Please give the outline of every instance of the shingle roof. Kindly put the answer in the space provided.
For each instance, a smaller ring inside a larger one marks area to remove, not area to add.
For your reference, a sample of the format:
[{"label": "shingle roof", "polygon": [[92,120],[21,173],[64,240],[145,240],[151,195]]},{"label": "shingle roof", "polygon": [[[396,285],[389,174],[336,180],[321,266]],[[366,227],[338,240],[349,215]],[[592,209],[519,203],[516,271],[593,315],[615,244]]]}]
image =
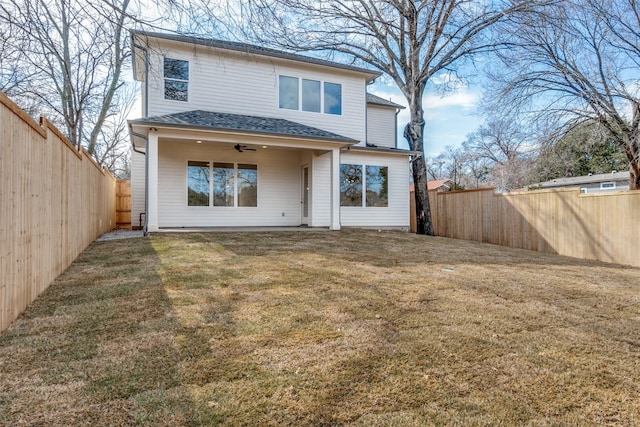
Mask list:
[{"label": "shingle roof", "polygon": [[382,74],[378,71],[311,57],[295,53],[287,52],[245,43],[193,36],[153,32],[146,31],[130,30],[131,36],[143,36],[205,46],[242,52],[308,63],[353,71],[368,74],[374,79]]},{"label": "shingle roof", "polygon": [[320,129],[283,119],[213,112],[201,110],[190,111],[130,120],[129,123],[133,125],[166,126],[194,129],[236,131],[260,134],[303,137],[303,138],[318,139],[340,142],[355,143],[359,141]]},{"label": "shingle roof", "polygon": [[621,171],[617,172],[602,174],[594,174],[586,176],[571,177],[559,178],[537,184],[542,188],[548,188],[574,186],[578,186],[582,184],[598,183],[608,181],[629,181],[629,171]]},{"label": "shingle roof", "polygon": [[400,109],[404,109],[407,108],[403,106],[370,93],[367,93],[366,96],[367,96],[366,100],[368,104],[372,104],[392,107]]}]

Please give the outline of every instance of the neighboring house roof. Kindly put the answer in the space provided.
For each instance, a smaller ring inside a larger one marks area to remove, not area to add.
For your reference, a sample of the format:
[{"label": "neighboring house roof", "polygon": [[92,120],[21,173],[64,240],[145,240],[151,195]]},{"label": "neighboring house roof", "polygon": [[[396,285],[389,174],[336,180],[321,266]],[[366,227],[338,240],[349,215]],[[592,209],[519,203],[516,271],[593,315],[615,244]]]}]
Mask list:
[{"label": "neighboring house roof", "polygon": [[130,120],[130,125],[166,126],[190,129],[236,131],[252,133],[300,137],[350,143],[354,144],[359,141],[320,129],[283,119],[272,118],[213,112],[201,110],[190,111]]},{"label": "neighboring house roof", "polygon": [[266,56],[336,68],[367,74],[373,80],[381,75],[381,72],[368,69],[321,59],[284,51],[243,43],[210,38],[206,38],[194,36],[134,30],[130,31],[132,37],[138,36],[155,38],[210,47]]},{"label": "neighboring house roof", "polygon": [[630,178],[629,171],[623,171],[619,172],[615,172],[603,174],[595,174],[584,176],[559,178],[537,184],[532,187],[538,186],[541,188],[550,188],[567,187],[578,186],[588,184],[595,184],[603,182],[620,181],[629,181]]},{"label": "neighboring house roof", "polygon": [[[449,190],[453,184],[453,181],[449,179],[442,179],[440,180],[436,180],[428,181],[427,184],[427,189],[430,190],[436,190],[440,188],[445,188]],[[410,184],[410,191],[414,191],[416,189],[415,188],[414,184]]]},{"label": "neighboring house roof", "polygon": [[428,190],[435,190],[442,187],[446,187],[446,189],[450,189],[453,183],[454,182],[449,179],[443,179],[439,180],[427,181],[427,186]]},{"label": "neighboring house roof", "polygon": [[367,98],[366,99],[368,104],[371,104],[391,107],[399,109],[403,109],[407,108],[403,106],[370,93],[366,93]]}]

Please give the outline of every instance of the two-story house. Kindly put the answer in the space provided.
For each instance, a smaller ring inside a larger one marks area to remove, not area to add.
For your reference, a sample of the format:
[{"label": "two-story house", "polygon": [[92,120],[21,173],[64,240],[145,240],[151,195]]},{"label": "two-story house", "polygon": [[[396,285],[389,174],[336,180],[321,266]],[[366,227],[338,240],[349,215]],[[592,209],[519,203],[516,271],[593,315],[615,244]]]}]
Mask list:
[{"label": "two-story house", "polygon": [[380,75],[375,71],[241,43],[168,34],[131,31],[135,79],[141,82],[143,118],[128,121],[132,143],[132,223],[140,221],[151,232],[164,228],[246,226],[297,226],[326,227],[336,230],[342,227],[380,227],[409,229],[409,163],[411,152],[396,148],[396,116],[401,106],[367,93],[367,86]]}]

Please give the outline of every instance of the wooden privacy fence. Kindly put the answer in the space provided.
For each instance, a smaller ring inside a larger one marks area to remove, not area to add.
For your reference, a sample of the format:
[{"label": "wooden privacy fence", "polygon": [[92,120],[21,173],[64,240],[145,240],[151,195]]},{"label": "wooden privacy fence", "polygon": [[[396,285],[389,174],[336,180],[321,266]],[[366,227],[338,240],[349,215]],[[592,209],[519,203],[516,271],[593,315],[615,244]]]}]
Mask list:
[{"label": "wooden privacy fence", "polygon": [[116,228],[131,228],[131,188],[129,180],[118,180],[116,188]]},{"label": "wooden privacy fence", "polygon": [[[441,193],[430,192],[429,196],[435,233],[438,236],[477,241],[580,258],[623,264],[640,267],[640,254],[635,246],[640,240],[640,191],[633,191],[591,194],[580,194],[579,189],[545,190],[497,194],[491,189]],[[415,231],[415,213],[412,205],[411,229]]]},{"label": "wooden privacy fence", "polygon": [[107,172],[99,167],[84,150],[77,151],[54,125],[42,117],[39,125],[4,94],[0,92],[0,330],[4,330],[85,248],[99,236],[115,227],[115,202],[116,180]]}]

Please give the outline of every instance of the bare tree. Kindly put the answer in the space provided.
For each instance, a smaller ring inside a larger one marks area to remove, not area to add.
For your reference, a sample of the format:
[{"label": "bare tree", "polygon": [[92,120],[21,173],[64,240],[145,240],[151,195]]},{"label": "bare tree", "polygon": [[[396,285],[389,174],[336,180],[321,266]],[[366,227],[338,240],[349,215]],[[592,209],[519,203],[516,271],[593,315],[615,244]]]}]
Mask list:
[{"label": "bare tree", "polygon": [[[411,149],[423,153],[425,120],[422,99],[427,85],[435,75],[445,72],[455,73],[462,62],[478,54],[496,49],[500,44],[489,37],[491,28],[512,14],[527,10],[535,0],[499,0],[482,2],[467,0],[430,0],[426,1],[404,0],[355,0],[351,1],[333,0],[322,1],[310,0],[248,0],[242,7],[230,8],[242,17],[241,23],[251,36],[263,43],[294,51],[313,51],[330,56],[344,56],[357,63],[370,65],[386,74],[398,85],[409,105],[410,121],[403,132]],[[433,229],[427,192],[427,170],[424,155],[413,158],[412,170],[416,191],[417,233],[433,235]]]},{"label": "bare tree", "polygon": [[585,122],[596,122],[608,131],[611,137],[626,152],[631,178],[630,189],[640,189],[640,88],[637,83],[637,71],[640,64],[640,5],[634,0],[589,0],[573,1],[568,0],[539,8],[536,15],[524,20],[513,19],[517,26],[511,29],[514,47],[500,54],[502,61],[499,72],[493,78],[503,82],[501,94],[496,99],[504,107],[528,108],[539,118],[551,117],[564,123],[564,131]]},{"label": "bare tree", "polygon": [[[0,87],[21,104],[36,107],[58,125],[76,147],[84,147],[101,165],[112,166],[108,159],[119,150],[123,140],[117,120],[122,123],[134,100],[133,92],[124,92],[123,70],[127,68],[130,58],[128,46],[128,33],[125,26],[132,22],[129,13],[132,0],[107,0],[92,2],[73,0],[5,0],[0,5],[0,27],[12,36],[3,40],[3,71],[0,75]],[[4,57],[4,51],[11,54]]]},{"label": "bare tree", "polygon": [[522,124],[508,115],[492,118],[476,131],[468,135],[466,140],[463,144],[464,149],[470,157],[476,159],[478,168],[474,174],[479,182],[480,176],[477,175],[484,169],[485,175],[499,190],[508,191],[527,185],[529,178],[528,174],[531,163],[528,151],[531,145],[529,135]]}]

